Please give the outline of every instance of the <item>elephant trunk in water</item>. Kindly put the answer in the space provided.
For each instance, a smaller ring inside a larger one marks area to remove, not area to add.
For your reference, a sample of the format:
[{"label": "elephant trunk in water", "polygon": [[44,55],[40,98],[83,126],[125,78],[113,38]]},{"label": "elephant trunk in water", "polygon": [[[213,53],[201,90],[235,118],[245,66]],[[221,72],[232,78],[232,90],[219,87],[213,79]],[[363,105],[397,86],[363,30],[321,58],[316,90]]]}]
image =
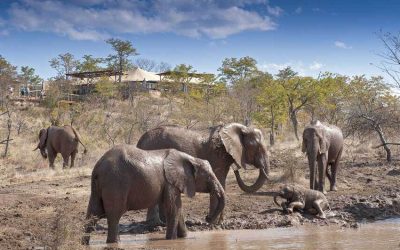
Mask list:
[{"label": "elephant trunk in water", "polygon": [[253,185],[249,186],[244,183],[242,179],[238,170],[234,171],[237,182],[239,186],[244,192],[251,193],[255,192],[262,187],[265,182],[268,178],[269,172],[269,162],[266,155],[261,157],[256,159],[255,166],[255,167],[259,169],[259,175],[256,181]]},{"label": "elephant trunk in water", "polygon": [[214,207],[216,208],[210,208],[209,214],[207,215],[206,220],[209,223],[215,223],[225,206],[225,194],[224,190],[222,186],[216,178],[212,180],[211,180],[209,186],[210,184],[210,195],[213,196],[217,197],[218,202],[217,206]]}]

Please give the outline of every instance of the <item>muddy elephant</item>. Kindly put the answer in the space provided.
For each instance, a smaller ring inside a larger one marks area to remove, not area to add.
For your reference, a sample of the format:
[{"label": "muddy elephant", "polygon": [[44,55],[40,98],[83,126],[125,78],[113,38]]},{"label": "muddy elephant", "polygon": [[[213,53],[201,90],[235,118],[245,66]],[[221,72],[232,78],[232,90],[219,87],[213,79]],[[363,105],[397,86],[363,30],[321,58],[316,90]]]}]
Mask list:
[{"label": "muddy elephant", "polygon": [[[305,127],[303,132],[302,151],[307,154],[310,172],[310,189],[318,190],[325,193],[325,175],[327,176],[330,182],[330,191],[337,191],[336,183],[337,173],[339,166],[339,164],[343,149],[343,138],[342,131],[337,127],[332,125],[324,124],[318,121],[316,121]],[[316,167],[318,162],[318,170]],[[331,171],[329,172],[329,165]],[[318,173],[318,179],[316,178]]]},{"label": "muddy elephant", "polygon": [[[246,192],[254,192],[261,188],[268,177],[269,171],[269,163],[267,151],[263,136],[260,130],[235,123],[231,123],[224,126],[218,126],[212,127],[207,130],[198,131],[190,130],[176,126],[166,126],[158,127],[149,131],[142,135],[137,144],[138,148],[149,150],[160,149],[173,148],[199,158],[209,161],[216,176],[225,190],[225,181],[231,165],[232,165],[239,187]],[[254,166],[259,169],[259,174],[257,179],[253,185],[247,186],[241,179],[238,169],[242,168],[246,169],[248,164]],[[156,208],[148,211],[147,221],[156,224],[160,223]],[[200,183],[196,185],[196,191],[201,192],[207,192],[207,187]],[[210,206],[214,207],[218,202],[211,196]],[[219,221],[222,221],[222,215]]]},{"label": "muddy elephant", "polygon": [[[118,242],[118,223],[121,217],[126,211],[143,209],[159,205],[165,210],[167,228],[166,239],[174,239],[178,237],[185,237],[187,233],[181,206],[181,193],[185,193],[189,197],[194,197],[196,190],[196,184],[202,184],[219,201],[214,210],[210,210],[206,218],[206,222],[213,223],[224,208],[225,202],[225,194],[222,186],[217,179],[208,162],[194,157],[174,149],[145,151],[130,145],[121,145],[113,148],[104,154],[93,169],[91,183],[91,193],[86,218],[89,220],[84,229],[87,234],[91,232],[97,220],[103,217],[107,218],[108,228],[107,243]],[[88,244],[90,235],[84,235],[83,244]]]},{"label": "muddy elephant", "polygon": [[66,125],[62,127],[55,126],[51,126],[46,129],[44,128],[40,130],[39,135],[39,142],[37,146],[34,150],[40,149],[40,152],[43,158],[48,158],[50,167],[54,169],[54,162],[57,155],[59,153],[63,156],[63,168],[68,166],[69,159],[71,156],[71,161],[70,168],[74,167],[75,158],[78,152],[78,144],[80,143],[84,148],[84,153],[87,152],[86,148],[81,141],[79,134],[73,127]]},{"label": "muddy elephant", "polygon": [[[302,210],[311,214],[318,214],[318,218],[319,217],[325,220],[326,216],[323,210],[330,209],[328,201],[326,197],[322,192],[305,188],[299,185],[284,185],[274,196],[274,200],[275,204],[282,207],[285,212],[292,213],[295,209]],[[276,197],[280,197],[287,200],[279,204]]]}]

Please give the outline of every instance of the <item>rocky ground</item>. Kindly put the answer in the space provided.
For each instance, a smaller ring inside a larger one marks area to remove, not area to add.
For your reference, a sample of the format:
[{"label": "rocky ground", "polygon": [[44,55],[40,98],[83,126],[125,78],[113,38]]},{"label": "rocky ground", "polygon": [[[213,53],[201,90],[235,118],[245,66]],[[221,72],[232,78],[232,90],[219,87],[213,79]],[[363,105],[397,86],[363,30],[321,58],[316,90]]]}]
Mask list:
[{"label": "rocky ground", "polygon": [[[361,155],[354,157],[345,157],[342,162],[342,167],[338,176],[338,191],[327,194],[332,210],[327,213],[328,217],[325,221],[310,215],[298,213],[288,215],[283,213],[273,202],[271,192],[277,189],[282,182],[292,179],[307,186],[307,164],[304,156],[293,157],[287,160],[283,152],[274,152],[271,161],[273,168],[274,178],[255,194],[244,194],[237,185],[233,173],[229,174],[227,185],[227,201],[224,221],[221,225],[211,226],[204,222],[208,206],[208,194],[198,194],[192,199],[184,198],[184,211],[186,218],[186,223],[190,231],[221,229],[259,229],[294,226],[304,224],[312,224],[319,226],[334,224],[344,227],[358,227],[359,223],[372,221],[396,216],[400,216],[400,160],[389,164],[376,157]],[[12,177],[2,178],[0,189],[0,249],[38,249],[46,247],[52,248],[75,249],[81,248],[79,240],[82,235],[82,227],[90,190],[90,168],[77,168],[69,170],[50,170],[46,168],[32,169],[27,171],[22,168]],[[144,223],[145,211],[132,211],[125,214],[121,220],[121,233],[147,233],[153,231],[165,231],[164,227],[149,228]],[[97,234],[106,234],[106,222],[102,219],[97,228]],[[250,181],[258,171],[249,171],[243,174]],[[288,167],[291,163],[295,167]]]}]

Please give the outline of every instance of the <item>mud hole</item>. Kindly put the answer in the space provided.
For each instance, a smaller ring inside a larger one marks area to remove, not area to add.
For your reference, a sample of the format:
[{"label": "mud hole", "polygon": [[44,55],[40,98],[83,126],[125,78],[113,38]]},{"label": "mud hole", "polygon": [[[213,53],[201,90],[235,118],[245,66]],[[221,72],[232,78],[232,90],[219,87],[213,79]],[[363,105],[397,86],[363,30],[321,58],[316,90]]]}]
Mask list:
[{"label": "mud hole", "polygon": [[[287,227],[299,225],[313,225],[317,226],[334,225],[341,227],[358,227],[359,223],[368,222],[396,216],[400,216],[400,161],[396,161],[389,165],[382,160],[360,157],[354,162],[347,159],[342,160],[341,169],[338,175],[338,192],[329,192],[327,196],[332,208],[326,220],[321,220],[306,214],[295,213],[291,215],[286,215],[274,205],[270,192],[277,189],[284,179],[280,177],[268,183],[258,192],[254,194],[244,194],[237,185],[233,173],[229,174],[227,184],[227,203],[225,211],[225,220],[221,225],[211,226],[205,222],[209,199],[208,194],[198,194],[191,200],[184,197],[184,213],[189,231],[217,230],[222,229],[230,230],[237,229],[262,229],[278,227]],[[82,170],[76,168],[57,175],[47,173],[55,170],[41,169],[37,171],[19,173],[17,178],[2,179],[0,190],[0,249],[36,249],[45,248],[76,249],[83,248],[79,242],[82,232],[82,227],[90,190],[90,169]],[[145,218],[145,211],[130,211],[124,215],[120,222],[121,234],[143,234],[156,231],[165,232],[165,227],[150,228],[143,222]],[[276,153],[272,160],[272,172],[278,176],[298,176],[297,181],[306,185],[307,169],[307,163],[303,156],[295,159],[298,167],[288,170],[287,163]],[[95,233],[101,235],[106,233],[106,220],[101,220]],[[255,178],[259,171],[248,171],[242,175],[250,179]]]}]

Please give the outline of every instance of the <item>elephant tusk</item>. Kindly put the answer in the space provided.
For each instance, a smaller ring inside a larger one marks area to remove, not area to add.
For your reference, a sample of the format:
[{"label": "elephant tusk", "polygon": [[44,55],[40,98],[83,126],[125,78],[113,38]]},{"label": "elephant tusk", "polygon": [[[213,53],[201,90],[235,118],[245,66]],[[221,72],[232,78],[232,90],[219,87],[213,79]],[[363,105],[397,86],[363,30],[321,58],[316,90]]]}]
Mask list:
[{"label": "elephant tusk", "polygon": [[34,149],[32,150],[35,151],[40,148],[38,147],[40,146],[38,146]]}]

